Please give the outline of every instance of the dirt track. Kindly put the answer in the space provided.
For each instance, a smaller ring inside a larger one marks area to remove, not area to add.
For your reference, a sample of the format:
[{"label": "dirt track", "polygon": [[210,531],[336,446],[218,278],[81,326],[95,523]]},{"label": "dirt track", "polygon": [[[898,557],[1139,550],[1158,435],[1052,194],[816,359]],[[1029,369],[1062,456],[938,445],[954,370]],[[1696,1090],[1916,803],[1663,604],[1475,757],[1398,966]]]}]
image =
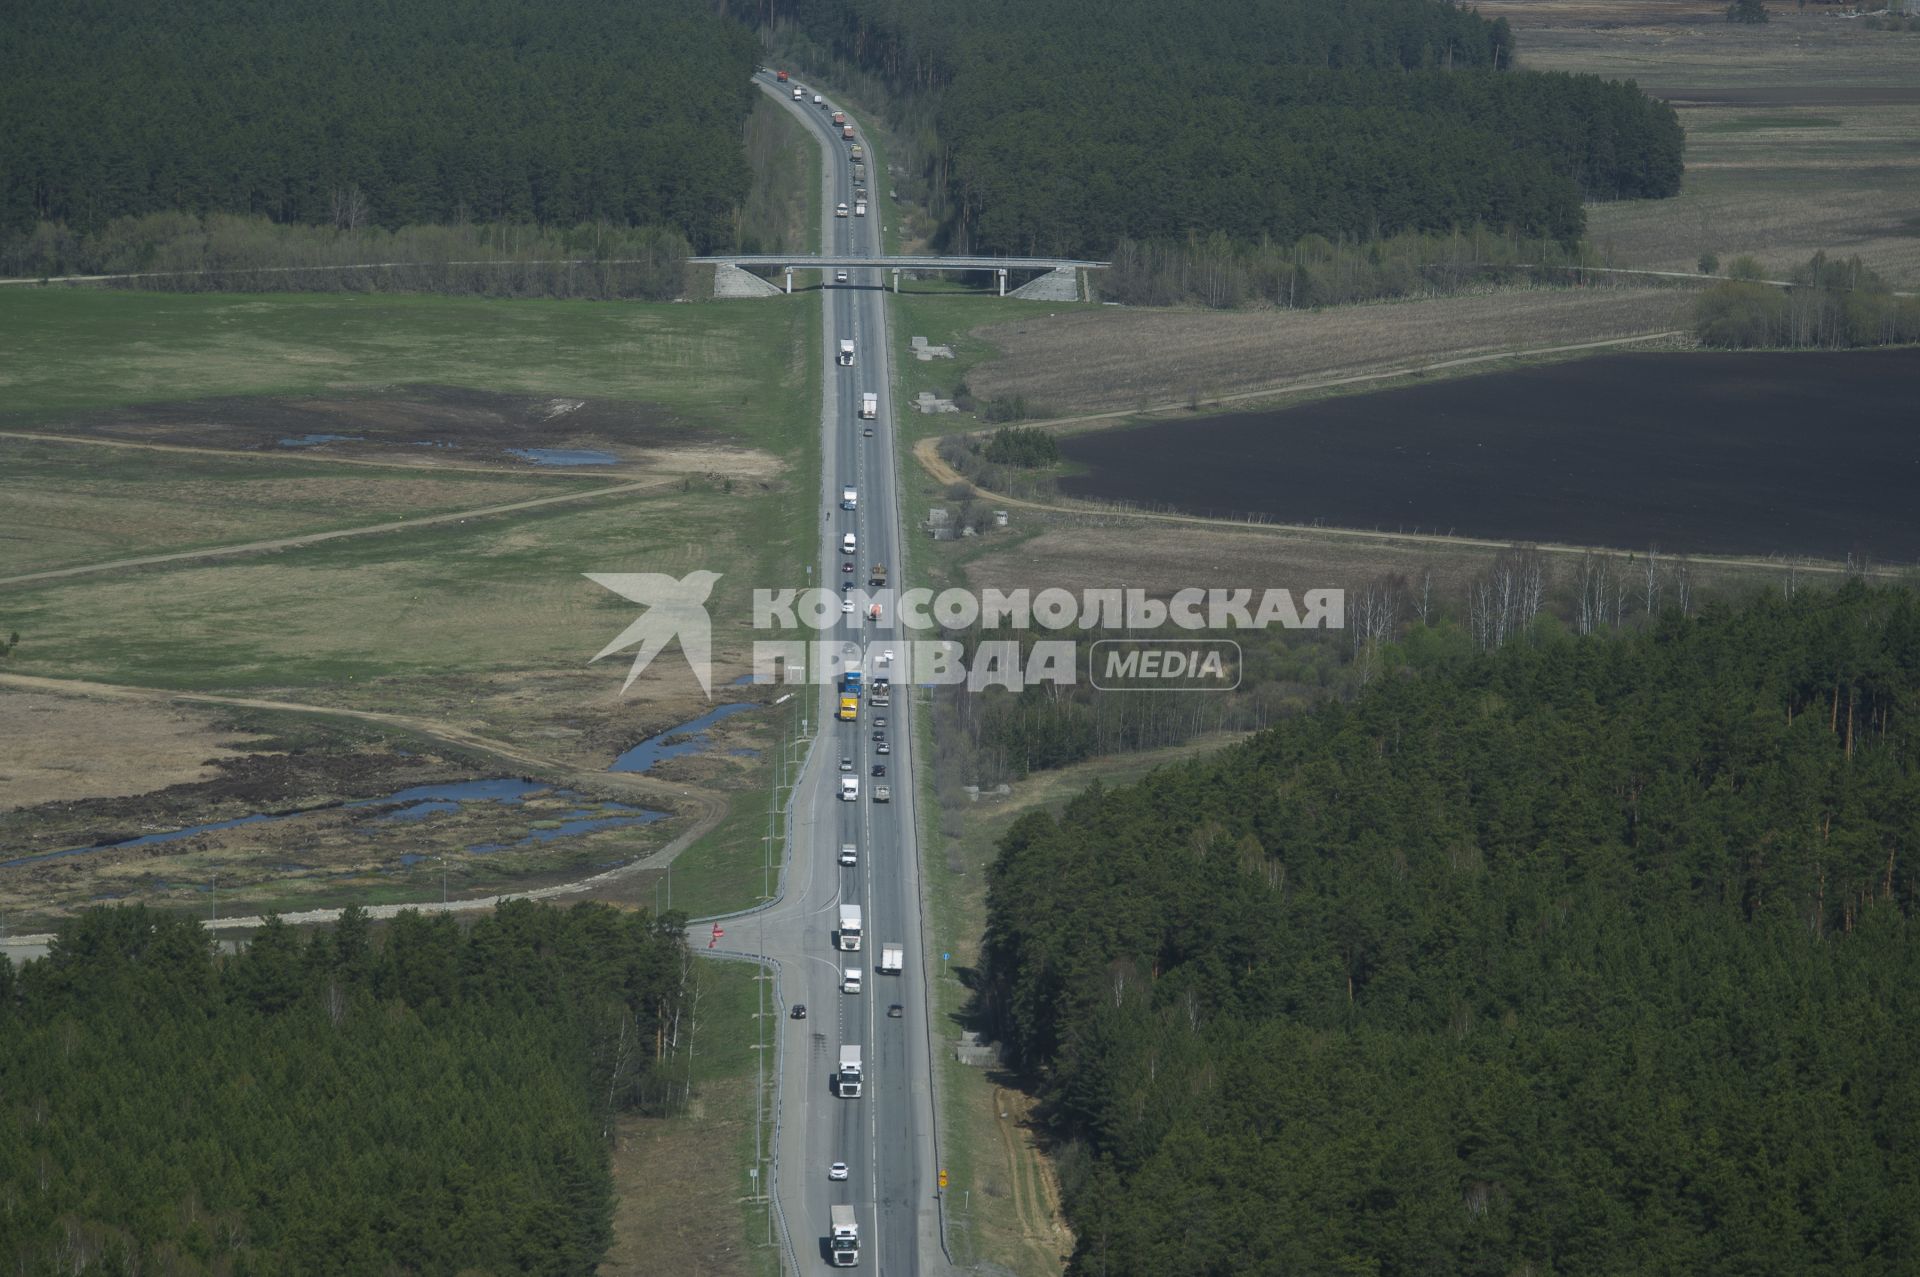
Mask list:
[{"label": "dirt track", "polygon": [[472,509],[356,527],[186,551],[127,558],[29,573],[0,579],[0,587],[137,567],[199,559],[276,551],[339,539],[419,528],[576,501],[664,488],[669,481],[662,478]]}]

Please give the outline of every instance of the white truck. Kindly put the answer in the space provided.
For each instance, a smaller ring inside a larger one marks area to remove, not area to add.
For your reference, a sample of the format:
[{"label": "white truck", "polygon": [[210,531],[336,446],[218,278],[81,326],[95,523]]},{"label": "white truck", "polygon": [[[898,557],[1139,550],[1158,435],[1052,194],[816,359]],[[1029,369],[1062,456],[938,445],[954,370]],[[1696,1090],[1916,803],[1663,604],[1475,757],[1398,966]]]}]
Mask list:
[{"label": "white truck", "polygon": [[890,785],[876,785],[873,789],[873,802],[878,803],[890,803]]},{"label": "white truck", "polygon": [[839,1070],[836,1076],[836,1091],[840,1098],[859,1098],[862,1086],[862,1048],[858,1045],[843,1045],[840,1050]]},{"label": "white truck", "polygon": [[847,802],[856,802],[859,797],[859,781],[857,776],[840,776],[840,800]]},{"label": "white truck", "polygon": [[858,510],[858,495],[857,488],[853,486],[842,486],[840,503],[843,510],[850,511]]},{"label": "white truck", "polygon": [[904,961],[904,945],[899,943],[883,944],[881,956],[876,969],[881,973],[898,975],[902,973]]},{"label": "white truck", "polygon": [[854,216],[863,217],[867,215],[867,201],[864,199],[856,199],[854,203]]},{"label": "white truck", "polygon": [[847,203],[841,202],[836,205],[835,214],[836,218],[845,218],[849,216],[849,211]]},{"label": "white truck", "polygon": [[857,539],[855,533],[849,532],[843,535],[841,546],[842,553],[850,556],[856,553],[857,547]]},{"label": "white truck", "polygon": [[873,420],[877,418],[877,392],[863,392],[859,416],[863,419]]},{"label": "white truck", "polygon": [[792,100],[803,100],[805,95],[803,87],[795,85],[792,90]]},{"label": "white truck", "polygon": [[846,1204],[834,1204],[830,1206],[831,1226],[829,1249],[834,1267],[853,1267],[859,1263],[859,1243],[858,1226],[853,1206]]},{"label": "white truck", "polygon": [[841,987],[844,994],[857,995],[862,992],[863,972],[862,968],[844,968],[842,974]]},{"label": "white truck", "polygon": [[837,862],[843,867],[856,867],[858,862],[858,855],[856,846],[852,843],[845,843],[841,846]]},{"label": "white truck", "polygon": [[838,948],[843,951],[859,951],[862,946],[863,921],[861,907],[857,904],[841,904],[838,911],[839,915]]},{"label": "white truck", "polygon": [[855,345],[852,339],[839,339],[837,361],[841,366],[853,366],[855,362]]}]

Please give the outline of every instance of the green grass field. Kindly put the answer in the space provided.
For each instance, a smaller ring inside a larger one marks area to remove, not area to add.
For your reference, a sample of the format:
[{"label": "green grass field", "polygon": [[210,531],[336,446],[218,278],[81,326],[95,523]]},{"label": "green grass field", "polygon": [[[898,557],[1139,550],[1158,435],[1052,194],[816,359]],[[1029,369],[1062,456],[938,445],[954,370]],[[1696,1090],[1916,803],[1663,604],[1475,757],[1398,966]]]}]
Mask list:
[{"label": "green grass field", "polygon": [[610,485],[618,480],[592,477],[413,472],[329,464],[318,459],[225,457],[0,438],[0,577],[146,554],[191,550],[502,504]]},{"label": "green grass field", "polygon": [[799,298],[748,305],[694,305],[455,298],[418,295],[184,295],[78,289],[37,289],[0,292],[0,402],[14,419],[117,404],[411,384],[439,384],[507,392],[607,397],[659,404],[698,424],[757,438],[810,406],[797,394],[808,363],[802,342],[818,311]]}]

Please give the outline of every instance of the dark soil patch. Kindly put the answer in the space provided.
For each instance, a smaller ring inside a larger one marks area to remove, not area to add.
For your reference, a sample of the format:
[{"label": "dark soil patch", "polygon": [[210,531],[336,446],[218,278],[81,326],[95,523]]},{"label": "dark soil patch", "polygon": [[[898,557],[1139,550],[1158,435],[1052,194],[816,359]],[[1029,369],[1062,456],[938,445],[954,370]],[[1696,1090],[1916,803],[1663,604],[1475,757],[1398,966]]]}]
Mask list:
[{"label": "dark soil patch", "polygon": [[1920,487],[1920,348],[1868,352],[1617,355],[1309,403],[1281,411],[1179,421],[1061,438],[1063,454],[1084,472],[1060,480],[1064,493],[1222,517],[1265,516],[1279,522],[1700,553],[1920,561],[1915,493]]},{"label": "dark soil patch", "polygon": [[447,386],[407,386],[291,397],[237,397],[154,403],[96,410],[32,424],[86,435],[140,442],[253,451],[509,465],[522,469],[539,468],[509,450],[520,448],[604,449],[624,458],[627,450],[672,448],[706,440],[708,435],[645,403],[505,394]]}]

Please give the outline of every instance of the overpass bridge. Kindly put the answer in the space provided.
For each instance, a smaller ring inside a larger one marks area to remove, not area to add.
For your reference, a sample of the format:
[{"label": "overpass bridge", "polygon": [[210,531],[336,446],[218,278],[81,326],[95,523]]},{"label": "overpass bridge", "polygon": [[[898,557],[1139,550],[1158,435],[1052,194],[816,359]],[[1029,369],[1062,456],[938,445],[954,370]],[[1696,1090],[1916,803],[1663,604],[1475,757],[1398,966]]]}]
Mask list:
[{"label": "overpass bridge", "polygon": [[[785,273],[785,292],[791,293],[794,271],[873,269],[891,271],[893,291],[897,293],[902,272],[993,272],[997,277],[1000,296],[1006,296],[1009,272],[1034,272],[1040,277],[1016,290],[1014,295],[1053,300],[1079,299],[1083,294],[1081,272],[1109,268],[1110,262],[1051,257],[898,255],[765,255],[721,255],[689,258],[689,263],[716,266],[716,293],[720,291],[718,275],[753,267]],[[729,295],[751,295],[745,289]]]}]

